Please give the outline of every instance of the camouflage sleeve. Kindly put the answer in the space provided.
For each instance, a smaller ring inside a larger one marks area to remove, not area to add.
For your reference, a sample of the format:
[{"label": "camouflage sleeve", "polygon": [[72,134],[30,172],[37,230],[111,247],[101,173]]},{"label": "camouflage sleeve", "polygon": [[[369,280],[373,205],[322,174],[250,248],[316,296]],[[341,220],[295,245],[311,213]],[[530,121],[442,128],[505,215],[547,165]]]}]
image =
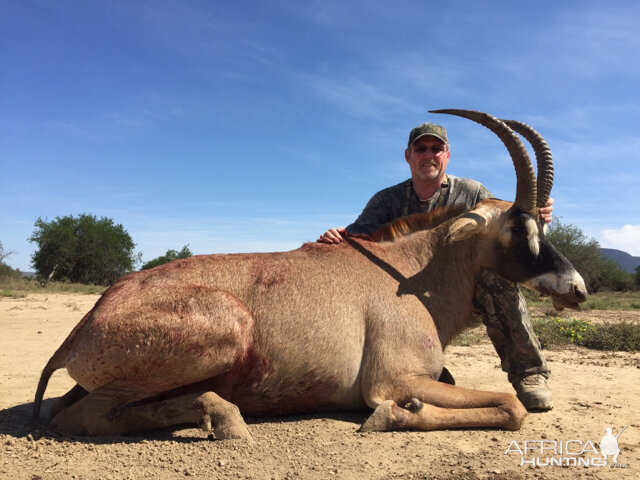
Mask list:
[{"label": "camouflage sleeve", "polygon": [[375,194],[366,205],[362,212],[353,223],[346,227],[347,232],[353,234],[372,234],[381,226],[388,222],[392,219],[390,209],[391,202],[384,190]]}]

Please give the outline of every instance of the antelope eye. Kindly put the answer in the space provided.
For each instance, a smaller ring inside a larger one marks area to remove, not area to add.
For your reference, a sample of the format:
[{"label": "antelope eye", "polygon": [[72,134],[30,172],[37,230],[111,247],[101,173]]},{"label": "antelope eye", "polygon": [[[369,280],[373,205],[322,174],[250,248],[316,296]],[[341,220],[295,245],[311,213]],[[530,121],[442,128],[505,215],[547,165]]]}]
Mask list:
[{"label": "antelope eye", "polygon": [[512,225],[510,228],[512,235],[517,236],[522,236],[526,234],[526,230],[525,230],[524,226],[523,226],[519,224],[515,224],[517,225]]}]

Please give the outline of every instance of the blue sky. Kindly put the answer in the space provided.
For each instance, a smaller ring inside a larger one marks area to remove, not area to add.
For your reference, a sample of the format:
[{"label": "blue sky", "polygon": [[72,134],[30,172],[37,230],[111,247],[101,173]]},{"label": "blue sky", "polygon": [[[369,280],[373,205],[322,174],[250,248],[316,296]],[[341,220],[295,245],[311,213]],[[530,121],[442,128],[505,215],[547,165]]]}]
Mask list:
[{"label": "blue sky", "polygon": [[129,232],[146,261],[187,244],[194,253],[286,250],[315,239],[328,227],[350,224],[375,192],[409,177],[403,153],[410,128],[427,120],[447,127],[452,147],[449,173],[482,181],[498,198],[513,200],[516,179],[506,150],[492,133],[468,120],[427,113],[432,108],[469,108],[527,122],[545,136],[555,156],[555,215],[606,246],[640,256],[640,28],[639,1],[488,2],[360,1],[70,1],[4,0],[0,5],[0,241],[12,254],[6,262],[27,271],[35,245],[28,242],[36,219],[86,213],[112,218]]}]

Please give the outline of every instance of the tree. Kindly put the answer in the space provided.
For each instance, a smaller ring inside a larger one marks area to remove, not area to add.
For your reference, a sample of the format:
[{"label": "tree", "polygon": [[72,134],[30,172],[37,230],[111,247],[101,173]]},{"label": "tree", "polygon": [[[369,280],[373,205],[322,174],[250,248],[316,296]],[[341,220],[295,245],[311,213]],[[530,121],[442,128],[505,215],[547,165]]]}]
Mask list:
[{"label": "tree", "polygon": [[11,251],[5,251],[2,243],[0,240],[0,263],[4,263],[4,260],[14,253],[16,252]]},{"label": "tree", "polygon": [[636,288],[640,288],[640,265],[637,265],[635,269],[634,281]]},{"label": "tree", "polygon": [[81,214],[76,219],[72,216],[58,217],[50,222],[38,218],[34,224],[36,228],[29,240],[39,246],[32,256],[32,264],[40,278],[58,279],[81,283],[104,285],[109,285],[125,274],[133,270],[135,265],[140,259],[141,254],[135,255],[133,251],[135,245],[123,226],[114,224],[113,220],[105,217],[99,219],[89,214]]},{"label": "tree", "polygon": [[167,251],[165,255],[157,257],[151,261],[147,262],[142,265],[141,270],[148,269],[170,262],[177,259],[187,258],[193,255],[187,245],[185,245],[180,252],[171,249]]},{"label": "tree", "polygon": [[587,238],[579,228],[570,224],[564,225],[554,218],[546,236],[569,260],[583,277],[589,292],[596,292],[604,288],[612,290],[625,290],[631,287],[630,275],[625,272],[613,261],[604,257],[599,248],[599,244],[595,239]]},{"label": "tree", "polygon": [[4,260],[14,253],[13,251],[5,251],[2,243],[0,240],[0,277],[9,277],[18,278],[22,276],[21,272],[18,269],[14,269],[4,263]]}]

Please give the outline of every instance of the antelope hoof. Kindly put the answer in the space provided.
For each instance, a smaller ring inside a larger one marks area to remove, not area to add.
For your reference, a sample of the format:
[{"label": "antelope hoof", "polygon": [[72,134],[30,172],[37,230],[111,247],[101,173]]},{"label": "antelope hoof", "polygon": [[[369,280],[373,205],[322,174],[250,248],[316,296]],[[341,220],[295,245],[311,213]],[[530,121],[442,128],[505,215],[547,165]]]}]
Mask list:
[{"label": "antelope hoof", "polygon": [[377,406],[373,413],[364,423],[359,430],[361,432],[386,431],[391,430],[395,419],[395,417],[392,412],[392,409],[395,404],[395,402],[391,400],[386,400]]},{"label": "antelope hoof", "polygon": [[202,419],[200,420],[198,424],[201,429],[206,432],[210,432],[212,430],[212,426],[211,419],[210,415],[204,415]]},{"label": "antelope hoof", "polygon": [[239,425],[227,426],[219,428],[214,428],[214,432],[216,439],[221,440],[243,440],[249,443],[254,443],[254,439],[245,424]]}]

